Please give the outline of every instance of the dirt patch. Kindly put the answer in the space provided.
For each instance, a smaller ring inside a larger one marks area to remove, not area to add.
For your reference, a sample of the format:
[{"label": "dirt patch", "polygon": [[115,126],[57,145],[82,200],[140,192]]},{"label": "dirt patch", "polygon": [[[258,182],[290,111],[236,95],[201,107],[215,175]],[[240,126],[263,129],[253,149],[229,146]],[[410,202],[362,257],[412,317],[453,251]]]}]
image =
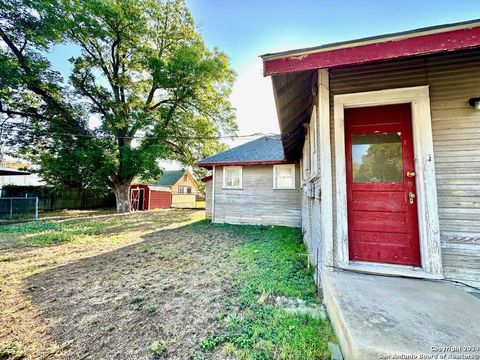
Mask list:
[{"label": "dirt patch", "polygon": [[161,231],[150,235],[143,242],[45,271],[30,277],[24,286],[24,294],[31,298],[33,305],[48,322],[51,334],[58,344],[68,344],[62,353],[68,358],[103,359],[150,359],[154,357],[152,346],[156,343],[162,344],[160,356],[169,359],[184,359],[194,357],[200,339],[215,330],[217,313],[231,288],[229,280],[236,269],[228,254],[241,243],[238,237],[209,228],[207,232],[200,224],[178,229]]},{"label": "dirt patch", "polygon": [[[98,343],[86,345],[89,338],[92,343],[98,338],[110,342],[107,352],[115,348],[124,353],[123,358],[133,358],[127,354],[135,353],[134,346],[142,346],[143,353],[146,357],[151,345],[147,340],[166,336],[154,330],[159,323],[153,314],[161,314],[163,304],[168,311],[175,305],[169,297],[174,289],[177,293],[182,286],[188,288],[181,279],[188,270],[178,272],[179,281],[173,281],[174,270],[188,265],[204,238],[214,242],[214,236],[204,230],[202,238],[194,237],[203,232],[189,227],[179,228],[204,217],[203,211],[181,210],[165,210],[131,214],[120,219],[118,217],[73,221],[60,228],[33,227],[28,229],[16,225],[0,234],[0,359],[11,358],[43,359],[60,358],[109,358],[95,354]],[[28,237],[52,236],[72,232],[71,240],[60,244],[32,247],[24,247]],[[143,316],[148,335],[135,343],[116,346],[130,336],[138,336],[137,329],[127,328],[142,323],[139,319]],[[85,236],[78,224],[86,223],[100,229],[93,235]],[[143,300],[136,303],[130,299],[136,296],[145,296]],[[158,305],[149,305],[150,299],[158,300]],[[160,289],[166,292],[154,297],[154,293]],[[198,245],[189,243],[191,239],[198,240]],[[125,332],[117,331],[125,324]],[[89,318],[92,324],[84,329]],[[205,287],[207,282],[198,280]],[[227,237],[224,247],[230,242]],[[132,314],[124,313],[125,308]],[[178,284],[170,289],[172,283]],[[196,279],[193,273],[191,281]],[[133,314],[139,315],[134,320]]]}]

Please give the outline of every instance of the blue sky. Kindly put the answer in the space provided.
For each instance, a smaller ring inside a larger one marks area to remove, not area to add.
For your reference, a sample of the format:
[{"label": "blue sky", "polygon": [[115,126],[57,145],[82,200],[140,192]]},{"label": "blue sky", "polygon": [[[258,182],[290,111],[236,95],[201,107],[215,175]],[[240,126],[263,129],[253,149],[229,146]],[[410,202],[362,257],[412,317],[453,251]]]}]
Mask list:
[{"label": "blue sky", "polygon": [[[187,0],[187,4],[192,12],[200,32],[209,47],[218,47],[230,57],[232,66],[238,74],[231,100],[237,111],[237,120],[241,134],[249,134],[259,132],[269,133],[278,131],[270,80],[263,78],[261,61],[258,56],[265,53],[319,45],[333,42],[414,29],[424,27],[480,18],[479,0],[355,0],[295,0],[285,1],[263,0]],[[76,48],[69,46],[63,46],[54,50],[50,57],[55,68],[67,75],[70,67],[67,59],[78,52]]]},{"label": "blue sky", "polygon": [[342,0],[295,0],[285,1],[263,0],[188,0],[187,2],[208,46],[218,46],[230,56],[234,67],[239,71],[250,64],[258,55],[269,52],[312,46],[339,41],[413,29],[423,27],[480,18],[479,0],[381,0]]}]

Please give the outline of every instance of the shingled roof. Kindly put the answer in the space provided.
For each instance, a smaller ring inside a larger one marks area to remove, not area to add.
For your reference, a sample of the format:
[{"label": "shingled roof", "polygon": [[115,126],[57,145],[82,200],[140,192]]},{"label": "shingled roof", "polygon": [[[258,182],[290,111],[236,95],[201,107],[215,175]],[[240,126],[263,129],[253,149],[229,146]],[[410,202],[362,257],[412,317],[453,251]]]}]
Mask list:
[{"label": "shingled roof", "polygon": [[248,165],[271,164],[276,164],[285,162],[285,160],[282,143],[280,135],[274,135],[272,136],[265,136],[209,157],[208,157],[196,164],[199,166],[210,168],[208,167],[223,165]]},{"label": "shingled roof", "polygon": [[151,185],[166,186],[171,186],[175,184],[185,172],[185,170],[176,170],[172,171],[165,171],[158,181]]}]

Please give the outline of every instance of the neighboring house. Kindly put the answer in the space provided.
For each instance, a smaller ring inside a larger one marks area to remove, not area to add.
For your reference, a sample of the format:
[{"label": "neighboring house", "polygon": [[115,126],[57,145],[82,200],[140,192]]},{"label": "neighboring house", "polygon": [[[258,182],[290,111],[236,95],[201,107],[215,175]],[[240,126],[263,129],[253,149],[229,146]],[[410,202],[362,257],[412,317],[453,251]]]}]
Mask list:
[{"label": "neighboring house", "polygon": [[207,168],[212,170],[212,176],[202,179],[206,184],[206,216],[216,223],[224,223],[301,226],[301,192],[300,169],[298,161],[286,161],[280,136],[272,136],[257,139],[202,160],[197,165]]},{"label": "neighboring house", "polygon": [[[29,172],[18,170],[18,166],[10,167],[0,167],[0,188],[6,185],[25,186],[37,186],[44,185],[43,181],[37,174],[33,174]],[[22,164],[12,164],[15,165],[24,165]]]},{"label": "neighboring house", "polygon": [[170,188],[172,197],[171,207],[184,208],[196,208],[196,199],[199,194],[198,186],[195,179],[188,170],[176,170],[174,171],[165,171],[158,181],[152,185]]}]

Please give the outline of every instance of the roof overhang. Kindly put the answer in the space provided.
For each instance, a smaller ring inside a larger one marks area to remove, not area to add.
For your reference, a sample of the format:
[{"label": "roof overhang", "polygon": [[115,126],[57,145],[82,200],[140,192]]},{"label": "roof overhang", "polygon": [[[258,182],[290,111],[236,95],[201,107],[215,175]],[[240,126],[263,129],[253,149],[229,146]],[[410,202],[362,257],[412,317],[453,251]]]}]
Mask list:
[{"label": "roof overhang", "polygon": [[214,166],[243,166],[262,165],[266,165],[283,164],[287,162],[286,160],[265,160],[261,161],[245,161],[223,162],[200,162],[195,165],[206,168],[211,168]]},{"label": "roof overhang", "polygon": [[282,135],[282,141],[285,155],[288,160],[294,160],[301,157],[304,139],[304,125],[309,122],[313,107],[312,84],[317,81],[318,69],[327,68],[345,67],[378,62],[391,61],[418,56],[480,48],[480,19],[472,21],[420,29],[407,32],[392,34],[321,46],[317,47],[263,55],[264,71],[264,76],[271,76],[279,125]]},{"label": "roof overhang", "polygon": [[210,176],[206,176],[201,179],[200,180],[205,183],[206,183],[211,180],[213,179],[213,175],[208,175]]},{"label": "roof overhang", "polygon": [[0,167],[0,176],[14,176],[19,175],[17,176],[25,175],[29,175],[32,173],[25,171],[23,171],[15,169],[3,167]]},{"label": "roof overhang", "polygon": [[264,67],[264,76],[278,75],[311,70],[357,64],[415,56],[480,47],[480,19],[471,21],[419,29],[411,31],[332,44],[311,48],[268,54],[262,56]]}]

